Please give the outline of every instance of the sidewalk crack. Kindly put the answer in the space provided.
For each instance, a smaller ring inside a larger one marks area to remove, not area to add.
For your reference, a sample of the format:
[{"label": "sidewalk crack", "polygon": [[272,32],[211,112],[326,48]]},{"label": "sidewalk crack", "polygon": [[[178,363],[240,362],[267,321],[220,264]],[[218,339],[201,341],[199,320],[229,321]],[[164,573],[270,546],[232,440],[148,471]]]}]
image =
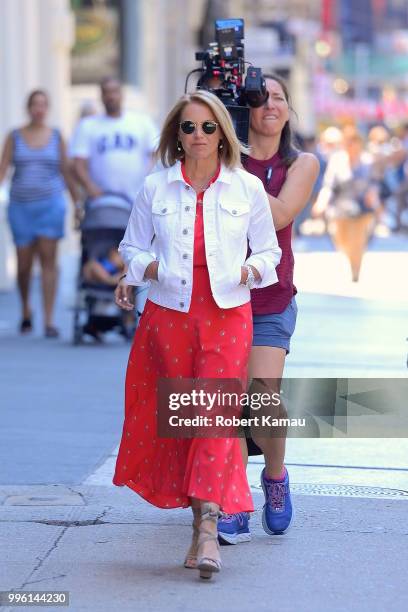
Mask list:
[{"label": "sidewalk crack", "polygon": [[31,583],[30,579],[35,573],[39,571],[45,562],[56,548],[57,548],[59,543],[67,531],[68,527],[64,527],[62,531],[57,537],[52,545],[43,557],[37,557],[38,561],[37,565],[33,569],[24,582],[21,586],[19,590],[23,590],[27,585]]}]

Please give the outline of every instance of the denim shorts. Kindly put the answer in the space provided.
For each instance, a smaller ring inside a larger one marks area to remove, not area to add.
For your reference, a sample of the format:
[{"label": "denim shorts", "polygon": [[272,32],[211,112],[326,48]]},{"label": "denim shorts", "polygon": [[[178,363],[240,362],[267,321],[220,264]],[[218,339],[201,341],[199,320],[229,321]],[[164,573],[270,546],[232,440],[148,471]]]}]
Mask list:
[{"label": "denim shorts", "polygon": [[285,349],[287,354],[290,352],[290,340],[295,328],[297,315],[297,305],[294,296],[286,309],[281,313],[276,313],[261,315],[253,315],[253,346],[265,346],[281,348]]},{"label": "denim shorts", "polygon": [[14,242],[16,246],[27,246],[35,241],[39,237],[54,239],[59,239],[63,237],[64,233],[64,224],[66,205],[65,197],[63,193],[58,193],[47,198],[30,202],[16,202],[11,200],[8,209],[8,218],[13,237]]}]

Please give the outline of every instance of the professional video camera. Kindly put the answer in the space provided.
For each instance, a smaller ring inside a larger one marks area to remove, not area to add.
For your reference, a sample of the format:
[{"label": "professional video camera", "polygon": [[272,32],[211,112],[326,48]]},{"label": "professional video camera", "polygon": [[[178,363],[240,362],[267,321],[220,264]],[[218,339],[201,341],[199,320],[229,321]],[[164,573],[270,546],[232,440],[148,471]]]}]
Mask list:
[{"label": "professional video camera", "polygon": [[[268,94],[263,76],[260,68],[255,68],[248,62],[244,61],[244,19],[224,19],[215,21],[215,34],[216,42],[211,42],[207,51],[195,53],[195,59],[202,62],[202,67],[189,73],[186,82],[186,90],[189,76],[194,72],[202,72],[196,87],[206,89],[214,93],[224,103],[232,118],[235,130],[239,139],[244,143],[248,143],[249,119],[249,107],[256,108],[262,106],[268,98]],[[250,64],[244,81],[245,64]]]}]

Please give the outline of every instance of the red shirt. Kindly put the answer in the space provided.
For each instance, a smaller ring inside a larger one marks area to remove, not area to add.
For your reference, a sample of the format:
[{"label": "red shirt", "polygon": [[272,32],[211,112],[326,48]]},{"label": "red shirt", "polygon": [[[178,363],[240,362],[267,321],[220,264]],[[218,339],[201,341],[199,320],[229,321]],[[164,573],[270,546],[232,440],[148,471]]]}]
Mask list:
[{"label": "red shirt", "polygon": [[[194,250],[193,263],[194,267],[201,266],[207,266],[205,250],[204,229],[203,208],[202,204],[205,190],[197,194],[196,207],[195,231],[194,236]],[[181,167],[182,174],[185,182],[191,186],[191,182],[185,172],[185,166],[182,162]],[[208,184],[207,188],[213,183],[215,182],[219,175],[220,171],[220,165],[219,165],[216,172]]]},{"label": "red shirt", "polygon": [[[277,231],[278,244],[282,251],[281,261],[276,269],[279,282],[261,289],[252,289],[251,294],[252,311],[254,315],[280,313],[284,311],[297,291],[293,283],[294,258],[291,245],[292,227],[293,221],[287,226]],[[282,162],[278,153],[268,160],[257,160],[249,156],[244,162],[244,168],[261,179],[267,192],[272,196],[277,197],[286,179],[287,168]]]}]

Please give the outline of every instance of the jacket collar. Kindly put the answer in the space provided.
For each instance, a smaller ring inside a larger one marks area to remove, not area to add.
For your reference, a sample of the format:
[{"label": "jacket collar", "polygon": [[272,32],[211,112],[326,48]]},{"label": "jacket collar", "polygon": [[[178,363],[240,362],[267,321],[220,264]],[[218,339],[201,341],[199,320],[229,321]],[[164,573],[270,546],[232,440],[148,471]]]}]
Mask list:
[{"label": "jacket collar", "polygon": [[[185,182],[184,181],[181,168],[181,163],[182,162],[178,161],[168,169],[168,183],[179,181]],[[220,181],[229,184],[231,183],[233,171],[225,166],[226,165],[222,164],[221,165],[220,173],[216,181],[216,182]]]}]

